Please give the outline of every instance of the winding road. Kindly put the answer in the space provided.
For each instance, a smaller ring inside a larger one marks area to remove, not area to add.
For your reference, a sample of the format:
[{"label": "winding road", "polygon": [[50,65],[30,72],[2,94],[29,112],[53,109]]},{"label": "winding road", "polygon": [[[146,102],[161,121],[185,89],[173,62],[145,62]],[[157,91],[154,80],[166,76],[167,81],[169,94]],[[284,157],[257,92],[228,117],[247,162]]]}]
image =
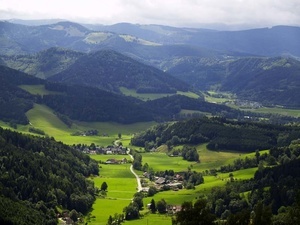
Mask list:
[{"label": "winding road", "polygon": [[[138,192],[142,191],[143,188],[142,187],[141,182],[139,177],[135,172],[133,168],[133,165],[131,165],[130,168],[131,173],[136,177],[137,183],[138,185],[137,190]],[[130,159],[134,160],[133,156],[130,154],[129,155],[130,149],[128,149],[127,154],[132,158]]]}]

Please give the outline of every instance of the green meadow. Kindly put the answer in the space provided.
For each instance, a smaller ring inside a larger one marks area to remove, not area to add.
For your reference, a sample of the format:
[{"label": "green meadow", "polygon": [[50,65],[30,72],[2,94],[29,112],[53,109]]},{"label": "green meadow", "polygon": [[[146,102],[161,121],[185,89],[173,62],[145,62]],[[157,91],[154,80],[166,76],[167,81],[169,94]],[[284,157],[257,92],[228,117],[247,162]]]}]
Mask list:
[{"label": "green meadow", "polygon": [[248,110],[246,111],[250,111],[260,113],[268,113],[284,115],[285,116],[300,117],[300,109],[291,109],[279,107],[263,107],[261,108]]},{"label": "green meadow", "polygon": [[[124,164],[112,165],[104,164],[100,164],[100,176],[91,178],[94,182],[96,187],[100,188],[102,183],[106,182],[108,186],[107,196],[105,198],[99,197],[96,200],[93,206],[93,209],[89,216],[86,219],[87,223],[93,225],[105,225],[107,222],[109,216],[112,215],[112,216],[116,213],[120,214],[123,213],[123,209],[130,203],[136,191],[137,184],[134,175],[130,171],[130,164]],[[105,161],[110,158],[121,159],[125,157],[129,159],[128,155],[124,156],[116,155],[91,155],[91,159],[92,158],[98,161]]]},{"label": "green meadow", "polygon": [[[72,144],[77,143],[88,144],[95,143],[96,145],[105,146],[112,144],[118,137],[118,134],[121,133],[122,137],[121,141],[125,143],[129,143],[131,136],[135,133],[146,129],[155,124],[154,122],[150,122],[130,124],[121,124],[109,122],[83,122],[75,121],[71,127],[69,127],[60,120],[53,112],[49,107],[42,105],[35,104],[34,108],[28,111],[26,114],[31,124],[26,126],[20,127],[21,131],[25,131],[30,126],[43,130],[47,135],[55,137],[56,140],[61,141],[67,144]],[[93,130],[91,129],[95,129],[99,131],[99,136],[73,136],[70,134],[80,131]],[[102,134],[108,135],[104,137]]]},{"label": "green meadow", "polygon": [[233,97],[232,94],[223,92],[221,93],[222,92],[217,92],[209,91],[209,96],[208,94],[204,94],[205,100],[205,101],[213,103],[220,103],[229,102],[233,101]]},{"label": "green meadow", "polygon": [[[139,99],[144,101],[151,100],[152,100],[165,97],[174,95],[175,94],[165,93],[136,93],[136,90],[134,89],[130,89],[123,87],[121,87],[120,90],[123,94],[127,96],[131,96]],[[196,94],[192,92],[187,92],[177,91],[176,95],[177,94],[184,95],[191,98],[197,98],[200,97]]]},{"label": "green meadow", "polygon": [[227,105],[233,108],[252,112],[260,113],[273,114],[277,114],[285,116],[298,117],[300,117],[300,109],[293,109],[285,108],[280,106],[274,107],[263,107],[255,109],[251,109],[239,107],[233,104],[233,102],[236,97],[229,93],[220,92],[216,93],[218,92],[209,91],[209,95],[205,95],[205,100],[209,102],[222,104],[221,103],[229,102],[232,103]]},{"label": "green meadow", "polygon": [[[254,157],[255,153],[243,153],[231,151],[212,151],[206,148],[206,144],[202,144],[195,147],[199,153],[200,163],[193,162],[189,162],[181,159],[183,157],[171,157],[166,154],[162,152],[148,153],[142,153],[142,160],[143,164],[146,163],[152,168],[156,171],[163,171],[173,169],[171,170],[178,171],[187,170],[188,166],[193,170],[200,172],[204,171],[208,169],[216,168],[220,168],[220,166],[231,164],[233,163],[233,161],[239,158],[244,158],[248,157],[250,158]],[[267,151],[261,151],[261,154],[265,152]]]},{"label": "green meadow", "polygon": [[57,94],[62,94],[61,92],[57,92],[46,90],[44,85],[20,85],[19,87],[28,92],[31,94],[35,95],[39,95],[44,96],[42,95]]}]

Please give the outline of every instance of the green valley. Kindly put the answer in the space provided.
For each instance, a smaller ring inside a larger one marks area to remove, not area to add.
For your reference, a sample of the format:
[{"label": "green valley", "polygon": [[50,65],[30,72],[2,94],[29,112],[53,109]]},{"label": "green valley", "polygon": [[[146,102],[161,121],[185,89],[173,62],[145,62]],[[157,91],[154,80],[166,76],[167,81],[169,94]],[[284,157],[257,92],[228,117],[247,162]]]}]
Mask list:
[{"label": "green valley", "polygon": [[[300,27],[279,26],[238,31],[239,21],[235,19],[230,30],[218,30],[158,25],[120,23],[111,25],[83,24],[59,20],[31,21],[10,20],[0,21],[0,224],[15,225],[105,225],[136,224],[159,225],[289,225],[300,224],[300,63]],[[164,14],[164,18],[186,21],[175,14]],[[127,4],[128,18],[135,8],[138,4]],[[165,10],[173,8],[173,4],[158,7]],[[100,8],[92,4],[100,16]],[[198,15],[206,15],[196,8]],[[16,9],[8,9],[16,14]],[[113,7],[118,14],[119,8]]]}]

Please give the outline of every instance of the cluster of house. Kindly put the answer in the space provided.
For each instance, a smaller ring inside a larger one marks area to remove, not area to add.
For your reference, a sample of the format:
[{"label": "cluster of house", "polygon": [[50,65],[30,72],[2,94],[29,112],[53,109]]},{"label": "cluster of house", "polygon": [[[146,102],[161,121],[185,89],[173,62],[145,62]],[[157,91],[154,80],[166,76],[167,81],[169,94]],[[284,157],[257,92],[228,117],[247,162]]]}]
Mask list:
[{"label": "cluster of house", "polygon": [[125,158],[124,158],[120,160],[116,160],[118,159],[110,158],[112,159],[107,159],[105,163],[106,164],[123,164],[128,163],[128,160]]},{"label": "cluster of house", "polygon": [[235,101],[234,100],[234,104],[237,106],[241,106],[239,107],[254,109],[261,108],[262,106],[262,104],[257,102],[245,100],[241,100],[239,99]]},{"label": "cluster of house", "polygon": [[109,146],[105,147],[97,147],[94,149],[89,149],[87,146],[83,151],[83,153],[90,154],[97,154],[114,155],[126,155],[127,153],[127,148],[122,146]]},{"label": "cluster of house", "polygon": [[[181,205],[167,205],[166,209],[166,213],[167,213],[171,215],[176,214],[176,213],[181,211],[182,207]],[[150,209],[151,205],[151,203],[149,203],[148,205],[147,203],[147,208]]]},{"label": "cluster of house", "polygon": [[[183,188],[183,180],[181,175],[177,174],[175,175],[174,175],[172,179],[167,179],[164,177],[154,177],[154,185],[157,190],[160,191],[166,190],[166,188],[170,189],[171,190],[178,191],[178,190]],[[144,175],[144,177],[149,178],[149,174],[146,172],[142,175]]]}]

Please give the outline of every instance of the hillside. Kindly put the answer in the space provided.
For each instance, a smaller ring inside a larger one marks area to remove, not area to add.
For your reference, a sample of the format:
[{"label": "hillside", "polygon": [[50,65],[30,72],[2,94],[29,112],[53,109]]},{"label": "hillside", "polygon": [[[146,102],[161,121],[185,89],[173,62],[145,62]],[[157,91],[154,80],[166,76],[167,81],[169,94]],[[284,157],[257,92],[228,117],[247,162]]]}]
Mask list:
[{"label": "hillside", "polygon": [[34,54],[18,55],[8,56],[10,55],[4,55],[0,56],[1,61],[0,64],[1,64],[6,66],[40,78],[45,79],[58,73],[66,69],[73,64],[74,64],[77,59],[81,57],[85,53],[82,53],[70,50],[54,47],[48,49]]},{"label": "hillside", "polygon": [[[53,138],[41,138],[25,135],[0,128],[0,156],[1,160],[0,183],[1,194],[0,199],[1,210],[0,215],[1,224],[53,224],[57,224],[57,206],[70,210],[74,209],[78,212],[85,213],[89,211],[95,199],[96,191],[92,182],[85,179],[92,174],[99,175],[99,169],[97,163],[78,151],[60,143],[55,142]],[[11,214],[16,210],[17,208],[17,213]]]},{"label": "hillside", "polygon": [[[0,92],[1,106],[0,119],[8,122],[15,123],[25,124],[29,123],[25,114],[28,110],[32,108],[34,103],[46,104],[57,112],[76,120],[85,121],[113,121],[123,123],[131,123],[143,121],[149,121],[154,120],[154,114],[139,104],[143,104],[143,102],[130,97],[127,97],[95,88],[79,86],[69,86],[64,84],[50,83],[18,71],[0,65],[0,86],[1,84]],[[43,96],[31,94],[23,90],[19,85],[43,85],[45,89],[45,93]]]},{"label": "hillside", "polygon": [[[56,24],[49,25],[35,26],[27,26],[18,24],[14,24],[7,22],[0,22],[0,38],[1,42],[0,53],[8,55],[19,54],[23,54],[34,53],[52,47],[60,46],[61,47],[67,47],[71,46],[75,43],[80,42],[83,38],[89,31],[89,30],[82,26],[78,24],[69,22],[60,22]],[[80,45],[78,48],[81,49]]]},{"label": "hillside", "polygon": [[141,93],[174,93],[177,91],[188,91],[188,86],[181,81],[155,68],[145,65],[119,53],[113,51],[103,50],[85,55],[83,56],[67,69],[58,74],[49,78],[50,81],[62,82],[70,84],[78,84],[97,87],[111,91],[118,92],[120,87],[125,87],[130,89],[134,89]]},{"label": "hillside", "polygon": [[[132,97],[122,95],[91,87],[84,86],[59,83],[54,83],[33,77],[21,72],[0,65],[1,92],[0,90],[1,107],[0,120],[12,123],[27,124],[28,120],[25,113],[33,107],[34,103],[42,104],[46,105],[56,112],[58,116],[68,124],[73,120],[93,122],[116,122],[126,124],[150,121],[167,121],[192,115],[181,115],[181,110],[190,110],[194,111],[196,116],[207,114],[215,116],[219,116],[234,119],[243,120],[247,117],[256,120],[269,117],[265,114],[260,114],[237,110],[224,105],[221,105],[205,102],[201,96],[197,99],[188,97],[181,95],[175,95],[145,102]],[[297,120],[295,119],[281,117],[287,121]],[[27,88],[22,89],[22,85],[26,85]],[[279,115],[276,121],[282,119]]]},{"label": "hillside", "polygon": [[280,105],[288,107],[299,107],[300,105],[299,101],[300,85],[300,62],[290,58],[244,58],[246,59],[241,59],[229,64],[227,70],[228,74],[222,85],[221,90],[235,93],[240,97],[245,99],[257,101],[267,105],[268,104]]},{"label": "hillside", "polygon": [[9,67],[0,66],[0,109],[1,107],[0,114],[0,119],[4,121],[15,123],[26,124],[28,123],[25,113],[27,111],[33,107],[33,103],[36,101],[35,96],[31,95],[27,92],[18,87],[18,85],[25,84],[35,85],[43,83],[38,79],[18,71],[8,68]]},{"label": "hillside", "polygon": [[236,94],[238,98],[260,102],[265,105],[279,105],[289,107],[299,107],[298,94],[300,61],[287,57],[250,57],[244,56],[244,57],[214,58],[186,57],[169,64],[166,70],[171,74],[180,79],[192,85],[194,89],[207,90],[215,90],[229,92]]},{"label": "hillside", "polygon": [[[203,143],[208,143],[207,148],[214,150],[232,150],[242,152],[254,151],[257,149],[268,149],[275,146],[285,146],[300,135],[300,131],[298,127],[288,127],[257,123],[245,122],[235,122],[224,119],[214,118],[209,119],[204,117],[205,118],[200,118],[181,121],[170,123],[160,124],[149,129],[133,137],[131,142],[133,145],[140,146],[151,145],[155,147],[158,147],[163,144],[167,144],[169,147],[178,145],[189,144],[197,145]],[[284,136],[284,138],[278,138]]]}]

